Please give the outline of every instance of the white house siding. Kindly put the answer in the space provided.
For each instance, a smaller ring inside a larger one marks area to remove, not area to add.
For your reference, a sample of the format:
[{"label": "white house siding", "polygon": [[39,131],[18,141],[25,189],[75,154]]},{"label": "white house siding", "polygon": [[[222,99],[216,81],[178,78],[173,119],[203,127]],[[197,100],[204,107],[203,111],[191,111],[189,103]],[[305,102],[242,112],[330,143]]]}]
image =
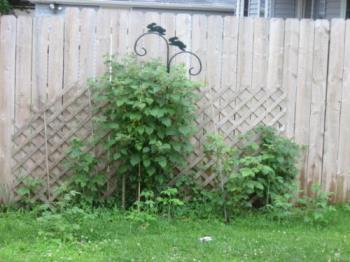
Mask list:
[{"label": "white house siding", "polygon": [[326,13],[325,17],[329,19],[334,18],[338,18],[342,17],[342,11],[341,13],[342,4],[342,0],[327,0],[326,3]]},{"label": "white house siding", "polygon": [[326,17],[326,0],[316,0],[315,2],[314,13],[314,17],[315,19],[324,18]]},{"label": "white house siding", "polygon": [[273,0],[272,5],[272,16],[275,17],[288,18],[292,17],[296,17],[296,0]]},{"label": "white house siding", "polygon": [[260,0],[250,0],[249,3],[248,15],[251,16],[259,16],[259,4]]}]

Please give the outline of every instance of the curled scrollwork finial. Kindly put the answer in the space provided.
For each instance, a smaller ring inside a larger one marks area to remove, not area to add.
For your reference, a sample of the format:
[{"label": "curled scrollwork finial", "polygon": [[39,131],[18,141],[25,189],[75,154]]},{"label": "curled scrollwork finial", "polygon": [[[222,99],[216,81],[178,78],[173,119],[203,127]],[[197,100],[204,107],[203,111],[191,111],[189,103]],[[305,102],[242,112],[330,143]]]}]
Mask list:
[{"label": "curled scrollwork finial", "polygon": [[[199,68],[195,71],[195,67],[191,67],[188,71],[190,75],[194,76],[200,74],[202,68],[202,64],[200,59],[195,53],[186,50],[186,46],[177,36],[171,37],[168,39],[165,38],[165,34],[166,30],[160,26],[155,23],[152,23],[147,26],[148,31],[139,36],[136,40],[134,46],[134,52],[139,56],[144,56],[148,53],[145,47],[139,47],[139,43],[142,38],[148,35],[156,35],[163,39],[166,44],[166,59],[167,71],[170,72],[171,64],[175,57],[181,54],[187,54],[193,56],[197,61]],[[170,46],[176,47],[181,50],[170,57]]]}]

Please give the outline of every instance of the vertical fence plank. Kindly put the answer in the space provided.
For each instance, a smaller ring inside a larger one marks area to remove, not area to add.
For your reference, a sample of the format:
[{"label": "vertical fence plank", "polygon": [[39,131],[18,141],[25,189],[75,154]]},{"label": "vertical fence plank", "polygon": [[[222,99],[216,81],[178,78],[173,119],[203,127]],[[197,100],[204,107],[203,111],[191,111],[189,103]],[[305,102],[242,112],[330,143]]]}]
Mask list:
[{"label": "vertical fence plank", "polygon": [[237,79],[238,83],[237,86],[238,90],[240,90],[251,87],[252,72],[253,64],[253,46],[254,24],[254,18],[239,18],[239,25],[238,60],[238,64]]},{"label": "vertical fence plank", "polygon": [[[200,57],[202,61],[203,70],[201,74],[192,78],[193,80],[200,81],[201,85],[199,93],[200,99],[198,102],[198,110],[197,125],[201,126],[195,136],[194,147],[195,157],[199,157],[202,149],[201,147],[205,136],[205,126],[206,125],[202,126],[208,119],[205,108],[208,103],[209,99],[206,95],[207,91],[206,79],[207,79],[206,71],[207,65],[207,27],[208,25],[207,20],[207,16],[200,14],[195,14],[192,18],[192,51]],[[196,71],[198,68],[198,64],[192,64]],[[175,31],[169,33],[169,36],[175,36]],[[176,29],[168,23],[164,23],[165,25],[169,25],[170,27]],[[193,164],[194,159],[190,159],[189,162]],[[163,18],[162,16],[162,21],[166,22]],[[170,22],[175,20],[170,19]]]},{"label": "vertical fence plank", "polygon": [[229,129],[229,126],[233,124],[234,118],[233,112],[235,108],[235,98],[237,90],[237,60],[238,56],[237,52],[238,44],[239,20],[238,18],[230,16],[224,17],[223,34],[222,66],[222,71],[221,80],[222,84],[221,91],[223,92],[221,96],[221,104],[220,121],[224,118],[228,120],[226,123],[220,126],[221,132],[226,135],[226,139],[228,143],[232,142],[233,137],[231,133],[224,132]]},{"label": "vertical fence plank", "polygon": [[105,63],[106,59],[110,59],[111,53],[111,29],[112,15],[112,11],[109,9],[100,8],[97,12],[96,36],[96,75],[101,76],[107,70]]},{"label": "vertical fence plank", "polygon": [[[148,49],[147,59],[152,59],[158,58],[163,56],[164,58],[164,53],[160,53],[159,47],[160,45],[160,40],[161,40],[158,36],[150,35],[145,38],[145,45]],[[157,25],[164,26],[160,24],[160,16],[158,12],[152,12],[154,11],[150,12],[146,12],[145,15],[145,21],[142,26],[146,31],[146,26],[152,23],[156,23]],[[165,32],[167,38],[169,36],[168,32]]]},{"label": "vertical fence plank", "polygon": [[311,99],[309,140],[309,151],[307,163],[307,178],[308,192],[310,195],[310,185],[313,183],[321,184],[322,169],[323,151],[324,127],[325,106],[325,102],[327,82],[328,57],[329,39],[329,22],[326,20],[317,20],[315,23],[315,33],[313,51],[314,49],[313,57],[312,86],[307,86],[306,88],[311,89],[312,95]]},{"label": "vertical fence plank", "polygon": [[49,37],[49,28],[48,17],[34,17],[33,42],[33,62],[32,79],[33,83],[32,88],[32,109],[36,110],[43,108],[43,104],[47,102],[47,91],[48,69],[48,59]]},{"label": "vertical fence plank", "polygon": [[[311,20],[302,20],[300,24],[300,39],[299,50],[297,88],[296,104],[295,127],[295,141],[299,144],[308,146],[309,138],[310,127],[309,123],[310,119],[311,92],[312,78],[313,54],[314,36],[314,22]],[[308,148],[303,153],[301,160],[300,173],[300,181],[302,190],[306,188],[307,173],[307,166]]]},{"label": "vertical fence plank", "polygon": [[80,57],[79,59],[80,63],[79,86],[86,86],[86,81],[90,78],[94,78],[96,75],[96,31],[96,11],[93,9],[87,8],[81,10],[80,17],[80,26],[81,30],[80,35]]},{"label": "vertical fence plank", "polygon": [[[128,49],[127,49],[129,53],[133,53],[134,51],[134,44],[137,38],[143,33],[147,31],[146,25],[145,22],[145,13],[142,11],[131,10],[129,16],[128,38]],[[143,38],[139,43],[139,49],[142,53],[141,47],[144,47],[147,51],[148,52],[153,48],[145,45],[145,38]],[[149,59],[148,53],[147,55],[143,57],[138,57],[143,60]],[[148,37],[153,37],[151,36],[145,36]]]},{"label": "vertical fence plank", "polygon": [[118,48],[121,36],[119,33],[120,27],[120,23],[119,19],[120,13],[118,9],[111,9],[110,12],[111,19],[110,24],[110,35],[111,39],[110,48],[110,54],[112,58],[116,59],[118,55]]},{"label": "vertical fence plank", "polygon": [[16,89],[15,104],[15,126],[20,127],[26,123],[30,117],[31,101],[31,92],[32,84],[31,80],[32,62],[32,51],[33,21],[32,17],[28,16],[20,16],[17,18],[16,53],[16,84],[15,91]]},{"label": "vertical fence plank", "polygon": [[268,52],[267,54],[269,39],[269,31],[268,33],[269,27],[268,20],[261,18],[254,18],[254,32],[253,55],[253,62],[252,85],[252,89],[266,88],[267,80],[267,62]]},{"label": "vertical fence plank", "polygon": [[62,94],[64,79],[63,80],[64,68],[64,17],[59,16],[59,17],[52,16],[47,18],[47,22],[49,26],[49,36],[48,59],[48,74],[47,89],[48,103],[52,103],[53,101],[57,101],[52,105],[51,109],[44,113],[44,123],[45,127],[44,132],[46,153],[45,158],[47,182],[47,197],[50,202],[52,193],[51,189],[54,184],[54,179],[52,178],[59,176],[61,170],[59,167],[51,168],[65,151],[67,149],[62,146],[56,150],[54,145],[60,141],[61,137],[57,133],[57,129],[60,125],[59,121],[48,123],[49,116],[51,116],[62,108],[62,99],[57,100]]},{"label": "vertical fence plank", "polygon": [[79,78],[79,41],[80,35],[79,31],[80,23],[80,10],[77,8],[67,8],[65,11],[64,22],[65,20],[64,29],[64,81],[63,88],[68,89],[78,84]]},{"label": "vertical fence plank", "polygon": [[[268,20],[261,18],[254,18],[254,39],[253,41],[252,76],[251,75],[252,81],[251,88],[256,95],[259,95],[259,90],[262,88],[266,89],[267,87],[268,60],[269,33],[269,25]],[[250,122],[254,118],[258,117],[259,115],[264,114],[264,110],[261,108],[250,115]],[[253,102],[249,103],[249,107],[254,107],[255,99]]]},{"label": "vertical fence plank", "polygon": [[283,84],[283,87],[287,94],[287,116],[286,120],[285,133],[288,138],[294,138],[295,117],[296,103],[296,95],[298,86],[297,83],[298,62],[299,44],[299,28],[300,24],[299,20],[295,19],[287,19],[285,27],[285,36],[284,59]]},{"label": "vertical fence plank", "polygon": [[333,192],[336,192],[337,186],[337,158],[339,142],[339,125],[341,98],[342,85],[344,62],[345,40],[344,42],[345,34],[345,21],[341,19],[333,19],[331,23],[331,34],[330,45],[329,62],[327,95],[326,110],[325,129],[324,152],[323,170],[322,181],[323,189]]},{"label": "vertical fence plank", "polygon": [[209,116],[211,119],[211,127],[208,132],[218,132],[217,125],[219,120],[220,108],[220,96],[218,95],[221,89],[221,66],[222,44],[223,22],[222,17],[213,15],[208,16],[208,42],[207,47],[208,51],[207,56],[207,64],[208,84],[210,101]]},{"label": "vertical fence plank", "polygon": [[128,38],[129,30],[128,32],[129,23],[129,19],[130,13],[129,9],[122,9],[118,10],[113,10],[113,15],[116,19],[114,21],[112,28],[112,54],[115,55],[119,61],[121,57],[127,53],[128,48],[129,44]]},{"label": "vertical fence plank", "polygon": [[[239,18],[239,26],[238,49],[238,54],[237,77],[237,91],[242,93],[236,98],[235,105],[240,104],[250,96],[249,92],[252,88],[252,81],[253,59],[254,28],[254,19],[250,17],[245,17],[243,18]],[[245,118],[247,114],[249,114],[249,110],[250,105],[246,104],[241,107],[239,111],[234,115],[234,119],[241,119]],[[248,131],[249,127],[246,121],[242,121],[242,122],[237,129],[238,132],[234,131],[235,135]]]},{"label": "vertical fence plank", "polygon": [[267,79],[268,83],[267,88],[270,90],[274,90],[282,87],[283,71],[283,61],[284,39],[284,19],[276,19],[274,18],[270,20],[270,32],[269,53]]},{"label": "vertical fence plank", "polygon": [[55,100],[62,93],[63,85],[63,74],[64,70],[63,67],[64,51],[63,53],[64,47],[64,22],[63,17],[49,17],[47,21],[49,25],[49,46],[48,53],[49,51],[48,60],[48,87],[47,85],[48,91],[48,101],[51,102]]},{"label": "vertical fence plank", "polygon": [[338,165],[338,170],[339,176],[343,178],[343,185],[338,187],[337,190],[338,196],[337,201],[350,201],[350,51],[348,47],[350,46],[350,20],[346,20],[346,26],[345,47],[344,64],[343,80],[342,95],[341,108],[340,127],[339,142]]},{"label": "vertical fence plank", "polygon": [[[160,15],[160,22],[161,26],[165,28],[167,30],[166,33],[168,37],[172,37],[175,36],[176,32],[176,15],[173,13],[167,12],[163,13],[163,11]],[[166,51],[166,44],[162,41],[160,44],[159,50],[164,62],[166,61],[165,57]],[[172,55],[174,50],[173,48],[170,48],[170,55]],[[206,28],[206,25],[202,25],[204,28]],[[205,29],[205,33],[206,33],[206,29]],[[192,32],[194,33],[194,29]],[[199,29],[200,28],[196,29],[199,30]]]},{"label": "vertical fence plank", "polygon": [[0,183],[5,184],[10,184],[12,179],[11,174],[11,146],[12,148],[11,137],[13,132],[14,112],[14,101],[15,79],[15,69],[16,37],[16,18],[13,16],[2,16],[0,19],[0,93]]},{"label": "vertical fence plank", "polygon": [[222,67],[222,88],[231,89],[236,92],[237,86],[237,61],[238,57],[237,53],[238,43],[239,22],[238,18],[231,16],[225,16],[223,23],[223,34]]},{"label": "vertical fence plank", "polygon": [[[202,88],[205,88],[207,79],[206,71],[207,67],[207,31],[208,29],[207,16],[203,15],[199,15],[195,14],[192,18],[192,37],[191,35],[192,41],[192,51],[200,57],[202,61],[202,73],[197,76],[193,77],[194,80],[198,80],[202,82],[203,84]],[[198,68],[198,64],[195,63],[191,65],[195,67],[196,68]],[[171,36],[175,35],[174,33],[169,35],[171,35]]]},{"label": "vertical fence plank", "polygon": [[[187,47],[186,48],[187,50],[191,50],[191,27],[192,19],[191,15],[187,14],[178,14],[176,17],[176,35],[180,40],[184,42]],[[177,64],[182,63],[180,64],[185,64],[187,70],[188,69],[189,69],[191,62],[191,58],[189,55],[185,54],[184,55],[180,55],[176,57],[176,62]],[[176,47],[175,46],[174,52],[179,52],[180,50]]]}]

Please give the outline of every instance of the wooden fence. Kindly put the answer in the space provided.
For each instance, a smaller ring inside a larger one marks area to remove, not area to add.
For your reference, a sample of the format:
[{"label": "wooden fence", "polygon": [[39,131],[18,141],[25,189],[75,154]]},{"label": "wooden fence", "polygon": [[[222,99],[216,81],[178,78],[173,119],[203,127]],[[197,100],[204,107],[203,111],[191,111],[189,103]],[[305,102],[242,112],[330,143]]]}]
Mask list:
[{"label": "wooden fence", "polygon": [[[307,145],[301,167],[300,181],[303,188],[309,188],[312,182],[320,183],[324,190],[335,192],[336,201],[350,200],[350,49],[350,21],[339,20],[314,20],[243,18],[228,16],[118,9],[67,8],[63,16],[38,17],[20,16],[1,16],[0,21],[0,182],[9,183],[22,174],[20,169],[27,165],[32,166],[39,161],[34,154],[21,150],[36,127],[28,125],[30,119],[39,118],[44,128],[38,133],[47,131],[48,126],[40,116],[47,113],[46,103],[52,105],[49,109],[54,116],[55,111],[63,114],[69,99],[81,93],[72,86],[85,87],[87,78],[99,76],[105,70],[103,54],[114,55],[118,58],[123,55],[132,52],[134,41],[144,31],[147,24],[155,22],[166,28],[168,37],[176,35],[187,44],[188,48],[200,56],[203,63],[203,73],[194,78],[203,82],[202,97],[199,103],[199,131],[194,140],[198,147],[190,162],[194,168],[202,159],[200,145],[208,132],[218,132],[224,134],[227,140],[232,142],[235,134],[243,132],[259,123],[272,124],[300,144]],[[163,56],[166,48],[159,39],[151,36],[142,42],[149,52],[147,58]],[[55,139],[47,140],[41,136],[42,146],[36,146],[38,142],[31,139],[31,146],[43,156],[47,155],[50,145],[56,149]],[[37,170],[49,176],[50,166],[56,164],[46,159]],[[196,66],[189,56],[181,56],[175,62]],[[204,174],[199,174],[204,184],[209,184],[213,178]],[[34,175],[33,170],[27,167],[27,175]],[[68,93],[61,93],[65,90],[76,90]],[[54,133],[61,138],[66,134]],[[23,137],[24,130],[29,132]]]}]

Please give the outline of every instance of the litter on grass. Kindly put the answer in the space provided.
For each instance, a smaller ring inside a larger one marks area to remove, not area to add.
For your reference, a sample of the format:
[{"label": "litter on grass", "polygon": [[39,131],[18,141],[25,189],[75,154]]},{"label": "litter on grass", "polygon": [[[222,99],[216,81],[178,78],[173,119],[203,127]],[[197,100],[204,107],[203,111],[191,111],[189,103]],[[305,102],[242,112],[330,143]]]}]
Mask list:
[{"label": "litter on grass", "polygon": [[202,243],[207,242],[209,242],[213,240],[213,238],[209,236],[205,236],[200,238],[199,237],[199,241]]}]

